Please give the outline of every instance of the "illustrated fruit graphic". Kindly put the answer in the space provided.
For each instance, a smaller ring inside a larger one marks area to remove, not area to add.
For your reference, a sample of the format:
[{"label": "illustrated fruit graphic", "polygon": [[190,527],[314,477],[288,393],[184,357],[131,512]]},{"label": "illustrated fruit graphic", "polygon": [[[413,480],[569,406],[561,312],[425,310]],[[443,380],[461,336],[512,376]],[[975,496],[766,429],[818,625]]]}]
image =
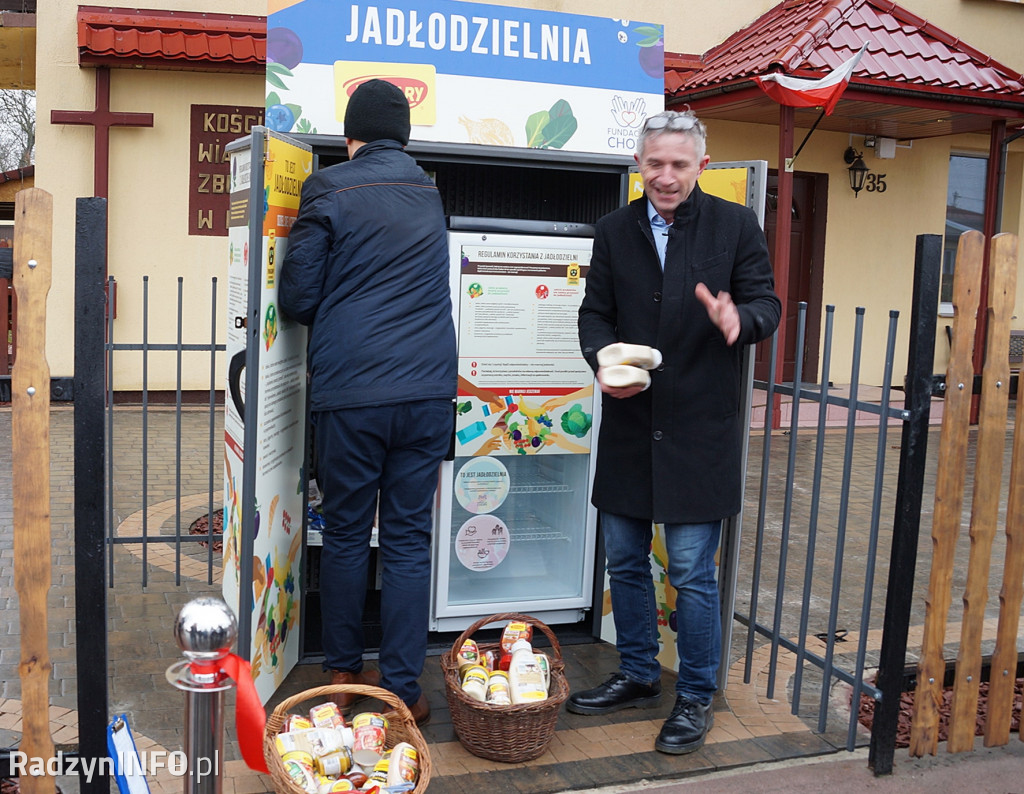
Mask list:
[{"label": "illustrated fruit graphic", "polygon": [[461,115],[458,120],[461,125],[466,128],[470,142],[482,144],[495,145],[514,146],[514,141],[511,130],[502,120],[491,118],[476,120],[470,119]]},{"label": "illustrated fruit graphic", "polygon": [[289,69],[294,69],[302,60],[303,50],[300,38],[294,31],[283,27],[271,28],[267,33],[266,52],[268,61],[281,64]]},{"label": "illustrated fruit graphic", "polygon": [[271,129],[278,132],[288,132],[292,127],[295,121],[295,117],[291,109],[284,105],[280,104],[276,104],[266,109],[265,117],[267,126]]},{"label": "illustrated fruit graphic", "polygon": [[664,73],[664,44],[662,40],[658,40],[656,43],[650,46],[641,46],[639,50],[639,61],[642,68],[647,75],[658,78],[663,77]]}]

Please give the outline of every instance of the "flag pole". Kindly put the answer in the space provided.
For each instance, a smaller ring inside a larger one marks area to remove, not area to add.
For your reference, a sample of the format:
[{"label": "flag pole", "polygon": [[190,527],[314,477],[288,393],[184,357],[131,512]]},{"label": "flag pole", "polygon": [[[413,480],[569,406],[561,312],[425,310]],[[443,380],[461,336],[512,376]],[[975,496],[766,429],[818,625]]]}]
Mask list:
[{"label": "flag pole", "polygon": [[792,171],[794,162],[808,140],[826,114],[825,110],[823,108],[818,117],[801,143],[793,155],[786,160],[786,171]]}]

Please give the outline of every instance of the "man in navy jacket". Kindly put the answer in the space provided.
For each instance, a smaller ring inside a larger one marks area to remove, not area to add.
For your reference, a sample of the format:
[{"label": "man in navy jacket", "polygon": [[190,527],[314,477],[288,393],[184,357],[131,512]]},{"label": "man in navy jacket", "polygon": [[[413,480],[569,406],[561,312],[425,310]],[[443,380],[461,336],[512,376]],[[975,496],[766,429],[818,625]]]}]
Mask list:
[{"label": "man in navy jacket", "polygon": [[[440,464],[450,445],[457,372],[455,336],[450,303],[447,231],[438,188],[404,150],[411,131],[409,105],[402,91],[386,81],[371,80],[358,87],[349,99],[344,122],[350,161],[322,169],[306,179],[281,274],[280,307],[285,315],[311,327],[308,359],[319,485],[323,494],[324,531],[320,573],[325,663],[333,684],[381,685],[403,699],[419,723],[429,718],[429,707],[417,681],[425,661],[429,613],[431,510]],[[382,636],[378,671],[363,669],[363,611],[367,584],[371,533],[379,497]],[[345,713],[357,698],[345,692],[334,698]]]},{"label": "man in navy jacket", "polygon": [[[579,323],[582,352],[595,371],[604,396],[592,501],[598,509],[606,553],[620,670],[601,686],[570,696],[568,710],[583,714],[602,714],[623,708],[656,706],[661,694],[656,605],[649,557],[653,521],[664,525],[670,582],[676,590],[678,671],[675,706],[655,742],[657,750],[678,755],[700,748],[713,721],[711,705],[720,658],[721,628],[714,559],[723,519],[740,512],[743,422],[739,410],[742,349],[773,334],[781,313],[763,233],[750,209],[703,193],[696,182],[708,162],[705,126],[692,114],[667,111],[646,119],[635,156],[644,180],[645,196],[599,220]],[[598,363],[598,351],[619,341],[659,349],[663,361],[650,373],[649,386],[620,384]]]}]

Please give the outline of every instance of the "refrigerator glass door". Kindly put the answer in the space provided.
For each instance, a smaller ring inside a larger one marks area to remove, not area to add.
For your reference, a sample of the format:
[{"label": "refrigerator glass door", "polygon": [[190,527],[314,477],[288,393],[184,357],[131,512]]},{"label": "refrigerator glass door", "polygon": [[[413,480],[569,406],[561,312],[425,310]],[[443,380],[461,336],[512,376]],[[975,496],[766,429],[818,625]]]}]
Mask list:
[{"label": "refrigerator glass door", "polygon": [[591,238],[454,232],[450,233],[459,346],[459,390],[457,402],[455,457],[442,474],[438,519],[435,615],[439,616],[484,615],[504,610],[537,612],[590,606],[594,555],[594,514],[589,502],[595,405],[593,373],[580,354],[576,324],[590,258]]}]

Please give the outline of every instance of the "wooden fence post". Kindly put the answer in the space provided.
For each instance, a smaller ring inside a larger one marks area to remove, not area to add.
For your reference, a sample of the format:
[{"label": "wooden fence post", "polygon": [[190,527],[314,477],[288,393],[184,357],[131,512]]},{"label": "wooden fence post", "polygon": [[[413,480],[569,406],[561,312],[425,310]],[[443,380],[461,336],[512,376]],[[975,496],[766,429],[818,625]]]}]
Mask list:
[{"label": "wooden fence post", "polygon": [[945,665],[943,649],[950,599],[952,570],[956,543],[960,530],[964,485],[965,457],[973,381],[972,349],[978,309],[984,238],[980,232],[968,231],[960,236],[954,276],[953,304],[954,308],[952,350],[947,371],[945,404],[941,427],[932,532],[933,554],[926,608],[922,654],[919,661],[911,732],[910,755],[936,754],[938,741],[938,714],[942,696]]},{"label": "wooden fence post", "polygon": [[[1024,395],[1018,385],[1010,477],[1010,484],[1006,518],[1006,548],[996,643],[990,669],[988,717],[985,729],[985,746],[998,746],[1008,744],[1013,704],[1017,662],[1017,636],[1024,578]],[[1003,234],[993,240],[992,261],[1006,260],[1006,267],[1015,274],[1018,255],[1018,240],[1016,236]],[[1024,731],[1019,731],[1020,738],[1024,741]]]},{"label": "wooden fence post", "polygon": [[[51,583],[50,468],[49,435],[50,373],[45,354],[46,299],[51,285],[52,261],[52,195],[36,187],[19,191],[15,196],[14,285],[18,301],[19,349],[12,373],[12,431],[15,585],[19,598],[19,621],[21,636],[21,660],[19,666],[22,695],[22,741],[19,749],[29,758],[48,760],[55,754],[49,727],[49,682],[51,667],[48,650],[47,594]],[[26,794],[49,794],[56,790],[53,776],[24,776],[18,783]]]},{"label": "wooden fence post", "polygon": [[963,598],[964,607],[963,624],[957,661],[947,747],[949,753],[973,749],[977,719],[977,705],[982,664],[981,643],[987,599],[991,557],[999,511],[1006,432],[1009,380],[1008,340],[1015,295],[1016,273],[1004,242],[1007,235],[999,235],[991,240],[986,356],[984,362],[970,528],[970,549],[967,580]]}]

